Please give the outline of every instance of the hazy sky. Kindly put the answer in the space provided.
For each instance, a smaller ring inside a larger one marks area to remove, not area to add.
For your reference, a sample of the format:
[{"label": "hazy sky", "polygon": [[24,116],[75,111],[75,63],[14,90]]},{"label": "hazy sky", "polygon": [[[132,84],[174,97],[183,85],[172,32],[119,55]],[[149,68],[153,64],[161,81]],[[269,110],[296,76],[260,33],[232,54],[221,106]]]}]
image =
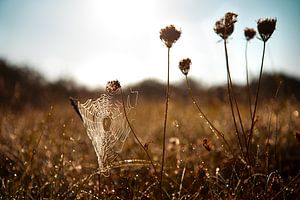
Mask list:
[{"label": "hazy sky", "polygon": [[[244,80],[245,61],[244,56],[245,41],[243,31],[245,27],[256,27],[256,21],[261,17],[278,17],[277,28],[267,46],[265,70],[273,72],[282,71],[300,78],[299,62],[300,42],[300,1],[296,0],[247,0],[146,0],[25,0],[0,0],[0,56],[12,63],[28,65],[36,69],[51,80],[62,78],[74,79],[81,84],[93,87],[106,84],[108,80],[119,79],[124,86],[148,78],[152,78],[162,80],[166,80],[167,50],[159,38],[159,31],[167,25],[173,24],[182,30],[182,36],[173,47],[171,51],[171,80],[176,81],[183,78],[177,66],[179,61],[183,58],[190,57],[192,61],[191,76],[209,85],[222,83],[226,78],[225,70],[224,49],[223,44],[213,30],[214,23],[223,16],[225,12],[230,11],[238,13],[238,21],[235,27],[235,31],[229,41],[229,54],[233,79],[240,82]],[[261,58],[262,42],[256,39],[249,44],[249,60],[250,74],[254,77],[258,74]]]}]

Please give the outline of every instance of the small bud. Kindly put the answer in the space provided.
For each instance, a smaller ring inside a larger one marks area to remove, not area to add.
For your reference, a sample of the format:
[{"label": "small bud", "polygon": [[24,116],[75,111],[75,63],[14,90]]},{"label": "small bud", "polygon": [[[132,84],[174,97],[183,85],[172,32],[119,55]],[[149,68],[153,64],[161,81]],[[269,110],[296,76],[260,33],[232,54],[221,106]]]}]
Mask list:
[{"label": "small bud", "polygon": [[254,38],[256,34],[256,33],[255,29],[251,28],[248,28],[248,27],[244,29],[244,34],[247,41],[248,41]]},{"label": "small bud", "polygon": [[179,68],[184,75],[187,75],[190,69],[191,61],[191,59],[189,58],[185,58],[187,59],[182,59],[179,63]]},{"label": "small bud", "polygon": [[225,40],[233,33],[234,29],[234,23],[237,22],[237,14],[232,12],[227,12],[224,17],[217,21],[216,21],[214,29],[215,33],[219,35],[221,38]]},{"label": "small bud", "polygon": [[113,93],[117,91],[121,88],[120,82],[117,80],[113,80],[115,81],[109,81],[106,86],[106,91],[109,93]]},{"label": "small bud", "polygon": [[276,27],[277,18],[266,18],[262,19],[262,18],[257,21],[257,28],[262,40],[265,42],[270,38],[274,31]]},{"label": "small bud", "polygon": [[171,48],[174,43],[178,40],[181,34],[181,31],[176,29],[174,25],[170,25],[168,26],[163,29],[161,29],[160,34],[160,38],[164,43],[167,47],[167,48]]},{"label": "small bud", "polygon": [[210,152],[212,149],[209,141],[205,138],[204,140],[203,138],[203,146],[206,150]]}]

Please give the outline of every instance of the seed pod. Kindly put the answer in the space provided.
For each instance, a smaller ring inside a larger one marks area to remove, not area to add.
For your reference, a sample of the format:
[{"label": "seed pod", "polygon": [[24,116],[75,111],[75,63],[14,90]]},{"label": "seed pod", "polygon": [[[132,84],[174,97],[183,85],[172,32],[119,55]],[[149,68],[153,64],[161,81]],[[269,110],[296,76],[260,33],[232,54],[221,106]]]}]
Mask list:
[{"label": "seed pod", "polygon": [[174,43],[179,39],[181,35],[181,31],[176,29],[177,28],[173,25],[170,25],[168,26],[163,29],[161,29],[160,34],[160,39],[163,41],[167,48],[171,48]]}]

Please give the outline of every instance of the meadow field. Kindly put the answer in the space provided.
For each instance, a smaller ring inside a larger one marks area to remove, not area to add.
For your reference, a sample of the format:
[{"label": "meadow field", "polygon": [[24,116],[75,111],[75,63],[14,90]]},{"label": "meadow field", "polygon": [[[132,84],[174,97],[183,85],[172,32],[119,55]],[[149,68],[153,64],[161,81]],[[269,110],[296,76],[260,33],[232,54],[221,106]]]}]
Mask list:
[{"label": "meadow field", "polygon": [[[36,96],[36,102],[18,100],[18,95],[11,93],[14,100],[1,109],[0,121],[1,131],[0,155],[1,195],[2,199],[122,199],[159,199],[159,187],[153,170],[145,154],[130,132],[121,152],[115,160],[108,167],[110,171],[102,175],[99,179],[97,158],[90,140],[80,119],[69,103],[68,95],[78,95],[81,101],[91,98],[95,98],[103,91],[70,93],[60,82],[56,88],[61,88],[63,95],[51,92],[50,86],[43,86],[48,96]],[[173,87],[171,91],[166,149],[166,159],[163,183],[163,190],[165,199],[259,199],[275,197],[279,193],[275,199],[296,199],[299,195],[299,141],[296,137],[296,131],[300,129],[299,100],[297,96],[279,91],[277,100],[268,96],[267,89],[260,103],[252,150],[255,154],[255,164],[251,167],[242,157],[236,158],[225,148],[222,140],[212,131],[205,121],[199,114],[183,85],[177,87]],[[147,81],[139,85],[132,86],[132,90],[139,91],[137,103],[130,113],[129,117],[138,137],[146,146],[158,170],[161,158],[164,105],[164,85],[151,81]],[[206,89],[196,89],[196,97],[204,111],[215,126],[223,132],[233,150],[238,156],[239,146],[236,137],[227,99],[225,87]],[[246,127],[250,126],[250,118],[246,100],[240,97],[240,110]],[[276,90],[269,79],[269,84],[264,85],[272,89],[269,95],[275,94]],[[30,88],[22,88],[24,92],[24,99],[29,98]],[[125,90],[126,95],[130,94],[130,90]],[[246,89],[241,87],[240,92]],[[275,87],[277,81],[273,81]]]},{"label": "meadow field", "polygon": [[[227,75],[227,85],[207,88],[195,80],[190,80],[188,76],[191,59],[180,60],[179,67],[186,79],[177,84],[170,85],[168,75],[167,84],[149,80],[133,85],[128,86],[115,80],[108,83],[107,87],[91,91],[68,80],[49,82],[36,72],[24,67],[14,66],[4,60],[0,61],[0,199],[196,199],[300,199],[300,82],[296,79],[280,74],[262,74],[263,59],[259,78],[252,78],[247,85],[236,85],[231,81],[227,51],[227,39],[233,31],[233,25],[236,21],[236,13],[226,13],[225,17],[215,23],[215,31],[224,41]],[[160,31],[160,38],[168,49],[168,70],[171,46],[179,39],[181,32],[171,25]],[[258,29],[263,46],[263,57],[266,43],[275,29],[276,19],[271,18],[258,21]],[[253,29],[247,29],[251,35],[245,34],[248,41],[254,37]]]}]

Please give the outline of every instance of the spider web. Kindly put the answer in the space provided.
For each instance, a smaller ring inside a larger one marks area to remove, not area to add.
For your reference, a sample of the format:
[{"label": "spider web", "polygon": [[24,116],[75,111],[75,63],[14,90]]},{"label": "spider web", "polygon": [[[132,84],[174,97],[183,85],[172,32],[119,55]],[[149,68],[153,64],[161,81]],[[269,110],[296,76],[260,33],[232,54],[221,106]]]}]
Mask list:
[{"label": "spider web", "polygon": [[[100,171],[103,171],[104,168],[114,160],[121,151],[130,131],[129,127],[123,112],[123,108],[122,104],[118,101],[113,101],[113,96],[108,94],[102,94],[99,98],[95,100],[89,99],[86,102],[82,104],[78,101],[74,104],[82,119],[87,132],[87,134],[91,141],[97,156]],[[130,95],[128,95],[127,102],[127,109],[129,113],[133,107],[130,102]],[[136,105],[138,94],[139,93],[135,92],[136,94],[135,105]]]}]

